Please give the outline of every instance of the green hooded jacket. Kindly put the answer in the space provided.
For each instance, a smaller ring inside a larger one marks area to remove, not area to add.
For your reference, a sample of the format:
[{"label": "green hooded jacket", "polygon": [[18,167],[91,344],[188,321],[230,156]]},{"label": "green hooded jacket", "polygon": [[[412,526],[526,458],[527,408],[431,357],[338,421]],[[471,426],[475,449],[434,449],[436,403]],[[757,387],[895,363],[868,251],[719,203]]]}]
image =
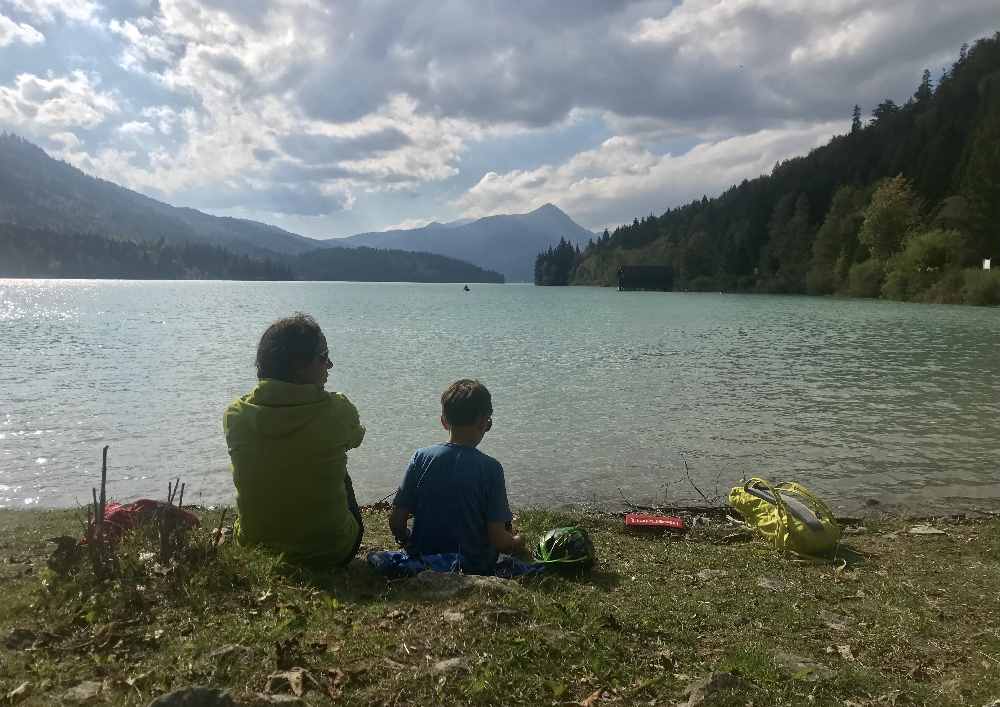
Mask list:
[{"label": "green hooded jacket", "polygon": [[314,384],[294,384],[272,379],[262,379],[252,392],[234,401],[224,412],[223,427],[232,464],[239,516],[236,529],[236,539],[241,544],[267,546],[294,561],[339,563],[347,561],[356,541],[359,525],[348,509],[345,485],[347,450],[360,446],[365,433],[355,406],[342,394],[328,391]]}]

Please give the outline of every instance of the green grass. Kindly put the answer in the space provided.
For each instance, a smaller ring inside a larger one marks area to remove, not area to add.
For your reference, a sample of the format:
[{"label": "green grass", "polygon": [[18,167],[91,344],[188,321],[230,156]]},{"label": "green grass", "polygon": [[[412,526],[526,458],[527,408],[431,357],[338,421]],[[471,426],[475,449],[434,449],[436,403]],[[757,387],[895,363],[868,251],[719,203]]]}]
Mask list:
[{"label": "green grass", "polygon": [[[530,537],[558,525],[581,524],[590,529],[600,558],[594,573],[579,577],[552,577],[473,588],[446,599],[430,599],[410,581],[388,582],[373,576],[360,559],[338,572],[312,573],[283,566],[268,554],[226,543],[212,555],[207,531],[195,531],[175,568],[136,559],[154,541],[140,533],[123,542],[114,579],[97,583],[86,564],[75,574],[62,578],[46,568],[51,536],[82,533],[77,512],[0,512],[0,637],[20,636],[17,647],[0,646],[0,699],[23,682],[32,683],[20,704],[50,704],[83,680],[104,683],[99,699],[111,704],[146,704],[159,693],[191,685],[225,686],[238,697],[262,692],[278,667],[302,666],[319,680],[302,698],[309,704],[330,704],[329,685],[339,704],[568,704],[599,694],[593,704],[675,704],[694,681],[720,670],[740,677],[737,687],[712,694],[709,704],[985,705],[1000,695],[1000,521],[935,522],[947,536],[912,536],[900,520],[869,521],[867,534],[847,536],[851,563],[815,564],[784,557],[758,543],[720,544],[721,528],[700,529],[685,538],[628,535],[615,517],[526,509],[518,522]],[[368,511],[365,549],[392,547],[383,512]],[[726,571],[724,575],[698,575],[705,569]]]}]

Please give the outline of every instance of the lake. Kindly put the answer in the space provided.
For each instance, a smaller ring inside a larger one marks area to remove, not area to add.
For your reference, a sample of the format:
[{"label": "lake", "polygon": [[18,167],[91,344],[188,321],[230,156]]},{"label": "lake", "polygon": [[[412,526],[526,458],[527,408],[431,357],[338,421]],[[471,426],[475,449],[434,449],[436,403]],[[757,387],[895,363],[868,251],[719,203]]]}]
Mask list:
[{"label": "lake", "polygon": [[234,498],[220,416],[228,403],[255,385],[255,344],[269,321],[297,310],[312,313],[325,329],[334,365],[327,388],[342,391],[357,405],[368,431],[364,445],[349,454],[349,467],[362,503],[377,500],[394,491],[413,449],[445,438],[438,421],[440,392],[456,377],[478,377],[492,390],[495,421],[481,448],[504,463],[511,502],[518,505],[587,502],[617,504],[623,494],[638,504],[696,499],[695,485],[710,496],[753,474],[805,482],[842,508],[873,498],[927,509],[1000,504],[1000,310],[827,298],[678,293],[623,293],[603,288],[538,288],[528,285],[437,285],[393,283],[292,283],[0,280],[0,507],[69,506],[86,503],[100,476],[100,447],[109,444],[109,494],[118,498],[165,497],[169,478],[186,482],[186,503],[213,504]]}]

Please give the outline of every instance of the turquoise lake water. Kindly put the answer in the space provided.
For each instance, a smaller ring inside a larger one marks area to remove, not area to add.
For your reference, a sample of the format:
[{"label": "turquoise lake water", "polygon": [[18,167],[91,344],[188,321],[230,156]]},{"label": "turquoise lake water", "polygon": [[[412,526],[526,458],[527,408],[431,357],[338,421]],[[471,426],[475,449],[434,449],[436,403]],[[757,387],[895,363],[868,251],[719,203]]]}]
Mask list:
[{"label": "turquoise lake water", "polygon": [[254,354],[259,334],[271,320],[297,310],[314,314],[326,332],[334,365],[327,388],[344,392],[356,403],[369,433],[363,446],[349,455],[349,467],[363,503],[392,493],[414,448],[445,438],[438,422],[440,390],[457,377],[479,377],[494,393],[494,426],[481,447],[504,463],[511,502],[520,505],[584,502],[616,503],[621,492],[640,504],[697,498],[683,470],[709,496],[753,474],[803,481],[843,506],[873,497],[889,502],[949,506],[1000,505],[1000,310],[824,298],[673,293],[624,293],[602,288],[538,288],[528,285],[446,285],[363,283],[270,283],[0,280],[0,507],[67,506],[86,503],[99,476],[101,446],[109,444],[109,494],[122,499],[165,496],[168,479],[182,478],[190,504],[226,502],[233,498],[220,414],[228,403],[255,385]]}]

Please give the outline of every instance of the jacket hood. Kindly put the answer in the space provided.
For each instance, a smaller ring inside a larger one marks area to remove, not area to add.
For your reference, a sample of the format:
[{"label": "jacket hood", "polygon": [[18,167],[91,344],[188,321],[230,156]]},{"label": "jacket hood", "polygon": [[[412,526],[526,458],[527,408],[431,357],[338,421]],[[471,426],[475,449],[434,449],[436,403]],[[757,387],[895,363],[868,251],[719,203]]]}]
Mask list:
[{"label": "jacket hood", "polygon": [[258,435],[270,438],[281,438],[295,434],[318,419],[330,415],[333,402],[339,395],[331,394],[316,384],[295,384],[272,379],[262,379],[252,392],[233,404],[239,414]]}]

